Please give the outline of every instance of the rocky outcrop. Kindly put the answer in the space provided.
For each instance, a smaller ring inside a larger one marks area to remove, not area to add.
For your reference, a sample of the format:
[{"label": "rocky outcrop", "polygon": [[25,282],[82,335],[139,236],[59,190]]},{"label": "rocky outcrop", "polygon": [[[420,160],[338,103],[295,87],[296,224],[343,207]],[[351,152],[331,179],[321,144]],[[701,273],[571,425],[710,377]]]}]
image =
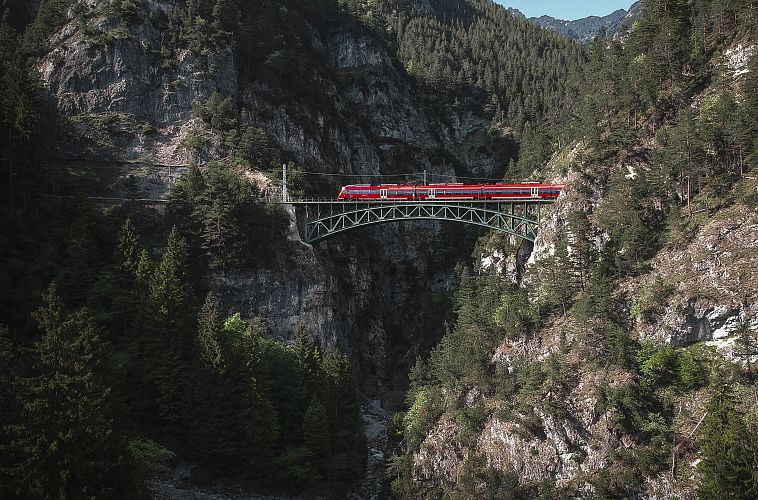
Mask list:
[{"label": "rocky outcrop", "polygon": [[714,346],[726,357],[733,359],[737,328],[743,323],[753,330],[758,329],[758,217],[757,208],[739,204],[719,212],[710,219],[689,238],[683,239],[680,244],[661,253],[653,260],[651,272],[626,284],[623,290],[634,298],[637,328],[642,338],[683,347],[698,342],[705,342]]},{"label": "rocky outcrop", "polygon": [[528,427],[524,423],[525,415],[517,412],[507,417],[498,415],[497,410],[487,419],[475,440],[467,442],[461,435],[461,429],[454,418],[442,417],[431,430],[417,452],[413,454],[414,481],[421,484],[454,486],[459,480],[467,458],[473,453],[485,457],[487,465],[503,472],[515,472],[524,484],[534,484],[544,481],[555,481],[558,486],[568,485],[593,474],[607,465],[610,453],[619,446],[628,447],[633,443],[628,437],[619,437],[609,428],[614,416],[612,412],[599,414],[596,409],[596,391],[601,382],[615,388],[629,383],[628,374],[620,371],[601,372],[584,370],[576,375],[577,384],[563,400],[570,413],[569,417],[548,412],[540,405],[529,418],[539,422]]},{"label": "rocky outcrop", "polygon": [[152,1],[145,4],[145,12],[134,21],[125,21],[102,12],[97,6],[82,5],[86,13],[83,17],[70,13],[72,19],[53,35],[49,41],[52,50],[37,62],[40,74],[59,114],[61,126],[70,137],[58,144],[61,158],[120,162],[125,163],[135,162],[147,157],[159,165],[186,165],[190,155],[180,145],[192,129],[191,103],[205,101],[215,90],[226,96],[235,96],[237,91],[236,70],[232,48],[217,49],[204,56],[181,50],[169,65],[160,54],[165,35],[160,25],[170,7],[169,3]]},{"label": "rocky outcrop", "polygon": [[[205,101],[214,92],[239,104],[239,122],[262,128],[276,149],[275,160],[291,160],[308,171],[359,175],[419,173],[425,169],[430,175],[490,175],[500,173],[516,146],[512,138],[499,132],[490,132],[490,120],[462,106],[458,111],[446,109],[422,96],[382,39],[361,31],[307,29],[307,43],[317,62],[308,76],[318,89],[317,97],[287,94],[255,75],[242,82],[234,48],[212,45],[201,54],[179,49],[170,56],[160,52],[167,36],[168,16],[175,2],[148,0],[134,19],[122,20],[96,2],[82,0],[69,11],[70,20],[50,37],[51,50],[37,64],[66,137],[57,144],[57,154],[75,168],[87,165],[107,166],[109,175],[96,195],[162,199],[191,157],[183,143],[194,134],[204,138],[200,161],[224,158],[229,154],[220,137],[192,114],[192,103]],[[404,370],[386,370],[389,339],[413,352],[415,328],[441,328],[442,317],[425,317],[423,304],[435,294],[447,294],[455,283],[451,276],[456,257],[446,250],[448,232],[436,223],[392,224],[363,230],[311,248],[296,241],[282,242],[270,261],[231,275],[217,273],[207,279],[229,311],[241,311],[245,319],[261,318],[275,337],[290,339],[297,325],[304,324],[329,348],[338,346],[351,353],[364,391],[378,393],[382,380],[402,377]],[[342,179],[330,178],[334,190]],[[458,257],[465,258],[471,250],[464,250]]]}]

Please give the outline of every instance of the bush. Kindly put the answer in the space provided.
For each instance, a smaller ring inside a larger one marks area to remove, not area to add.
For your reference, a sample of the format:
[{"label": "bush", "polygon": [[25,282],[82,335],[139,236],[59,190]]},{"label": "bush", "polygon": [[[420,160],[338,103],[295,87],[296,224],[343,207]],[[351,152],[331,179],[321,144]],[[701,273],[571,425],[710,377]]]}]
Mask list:
[{"label": "bush", "polygon": [[661,312],[662,306],[666,300],[676,289],[674,284],[666,282],[657,276],[654,281],[643,288],[635,299],[630,312],[633,318],[650,322],[654,320],[655,316]]},{"label": "bush", "polygon": [[459,433],[462,440],[467,441],[476,438],[477,434],[481,429],[483,424],[487,418],[488,414],[483,404],[480,402],[473,406],[461,408],[455,412],[455,419],[459,429]]},{"label": "bush", "polygon": [[678,383],[683,390],[688,391],[696,389],[705,385],[707,376],[703,366],[698,362],[690,351],[684,350],[679,353],[677,360],[677,375]]},{"label": "bush", "polygon": [[675,349],[670,346],[655,346],[650,340],[642,343],[641,347],[637,353],[637,361],[642,377],[641,384],[646,387],[651,387],[671,384],[676,380],[677,368],[677,354]]},{"label": "bush", "polygon": [[530,440],[535,437],[543,441],[547,437],[545,432],[542,419],[537,415],[533,413],[529,413],[519,419],[519,427],[516,432],[525,440]]},{"label": "bush", "polygon": [[174,452],[148,439],[137,438],[129,441],[127,448],[130,453],[137,463],[146,470],[152,469],[155,465],[172,460],[175,456]]},{"label": "bush", "polygon": [[682,390],[687,391],[693,390],[704,385],[706,374],[703,367],[689,350],[678,350],[670,346],[656,346],[653,342],[644,341],[637,353],[637,362],[642,377],[641,384],[646,388],[664,387],[674,384]]},{"label": "bush", "polygon": [[434,388],[426,387],[419,390],[416,395],[415,401],[403,419],[407,447],[412,450],[418,448],[426,436],[429,430],[442,413],[441,396],[438,389]]}]

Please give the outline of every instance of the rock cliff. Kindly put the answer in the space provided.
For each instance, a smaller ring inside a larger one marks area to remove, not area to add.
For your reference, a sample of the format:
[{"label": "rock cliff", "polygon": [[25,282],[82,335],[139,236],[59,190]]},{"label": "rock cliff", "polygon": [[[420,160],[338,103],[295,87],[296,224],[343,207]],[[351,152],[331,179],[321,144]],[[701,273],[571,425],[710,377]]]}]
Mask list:
[{"label": "rock cliff", "polygon": [[[214,92],[237,103],[240,122],[261,128],[275,147],[275,161],[288,160],[309,171],[361,175],[429,172],[446,175],[498,175],[515,149],[514,140],[492,129],[490,120],[465,106],[453,110],[420,93],[389,49],[386,41],[366,30],[308,28],[307,43],[317,61],[308,77],[319,85],[317,95],[288,93],[257,77],[241,77],[239,57],[231,42],[200,53],[179,49],[169,61],[161,51],[167,40],[167,22],[175,2],[151,0],[143,3],[136,15],[123,20],[99,2],[77,1],[68,12],[68,21],[49,37],[49,51],[38,60],[38,67],[58,117],[62,138],[56,145],[56,155],[74,168],[96,165],[109,173],[96,195],[162,199],[193,156],[184,144],[194,134],[205,138],[200,161],[225,158],[229,153],[220,136],[192,114],[192,104],[205,102]],[[461,231],[427,222],[366,229],[312,248],[295,241],[281,244],[274,262],[265,268],[247,269],[231,275],[216,274],[208,277],[209,284],[224,300],[227,310],[240,310],[246,318],[261,317],[275,337],[290,338],[298,324],[304,324],[329,347],[338,345],[352,354],[365,391],[378,392],[382,380],[403,376],[398,372],[387,373],[386,350],[401,350],[392,343],[414,351],[413,330],[439,328],[443,318],[418,307],[450,292],[452,268],[459,254],[446,248]]]}]

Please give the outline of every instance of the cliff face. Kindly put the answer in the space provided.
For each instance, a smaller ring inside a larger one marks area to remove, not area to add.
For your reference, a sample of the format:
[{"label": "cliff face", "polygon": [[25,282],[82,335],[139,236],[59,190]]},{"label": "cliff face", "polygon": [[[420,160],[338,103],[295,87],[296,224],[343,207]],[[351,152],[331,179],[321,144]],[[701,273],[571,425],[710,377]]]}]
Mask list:
[{"label": "cliff face", "polygon": [[[472,433],[463,419],[453,418],[448,410],[430,426],[420,446],[410,456],[412,481],[421,491],[448,491],[460,487],[470,465],[477,460],[500,472],[514,472],[521,485],[534,485],[548,480],[580,497],[595,495],[597,488],[587,480],[616,467],[618,456],[649,453],[638,434],[618,427],[623,417],[617,408],[608,408],[605,399],[609,393],[629,393],[644,384],[638,370],[622,368],[599,358],[599,340],[607,327],[579,319],[572,313],[556,316],[531,335],[503,341],[494,352],[489,363],[512,373],[525,363],[549,363],[559,358],[562,367],[555,379],[544,384],[539,398],[521,399],[513,410],[496,395],[480,395],[476,388],[463,388],[463,394],[443,392],[444,404],[460,413],[481,411],[485,414]],[[723,371],[744,369],[758,361],[758,356],[744,354],[739,330],[755,333],[758,329],[758,209],[755,203],[758,185],[754,179],[743,178],[734,189],[736,200],[721,208],[697,206],[690,217],[685,206],[681,207],[682,219],[666,236],[659,250],[636,276],[619,281],[611,295],[629,321],[633,341],[656,349],[681,348],[678,352],[709,364],[713,373],[698,372],[699,384]],[[614,165],[590,165],[584,161],[586,146],[579,142],[555,154],[543,172],[546,181],[567,184],[561,196],[544,214],[537,240],[531,249],[492,237],[476,256],[481,267],[493,269],[535,294],[537,267],[555,255],[562,242],[566,245],[569,262],[576,254],[577,242],[571,226],[571,216],[583,212],[592,223],[584,238],[600,254],[610,239],[599,227],[596,217],[606,199],[611,171],[632,177],[655,167],[649,159],[651,144],[640,144],[636,152]],[[706,413],[707,391],[698,387],[688,392],[669,388],[658,402],[655,412],[672,411],[673,450],[668,451],[666,470],[644,479],[642,498],[697,498],[697,431]],[[726,50],[723,79],[737,88],[747,71],[744,54],[753,49],[739,45]],[[736,404],[755,417],[754,394],[740,394]],[[694,96],[692,108],[697,110],[704,97]],[[671,478],[671,468],[676,467],[676,479]]]},{"label": "cliff face", "polygon": [[[490,175],[502,169],[514,147],[512,139],[490,131],[490,120],[464,107],[457,111],[441,107],[419,93],[383,41],[364,30],[334,29],[326,33],[310,27],[308,43],[319,61],[309,78],[319,86],[318,99],[303,93],[283,98],[281,89],[269,86],[265,78],[241,79],[237,53],[229,46],[217,46],[200,54],[180,49],[170,61],[160,54],[166,39],[167,18],[175,3],[151,0],[134,17],[124,20],[91,1],[78,2],[69,10],[69,21],[50,37],[50,51],[38,61],[38,67],[58,115],[63,138],[56,146],[57,155],[69,164],[102,166],[110,175],[97,195],[162,198],[192,157],[183,142],[195,134],[205,138],[200,161],[224,158],[229,154],[220,136],[192,114],[192,104],[205,102],[214,92],[238,102],[240,122],[262,128],[275,148],[275,160],[290,160],[310,171],[357,174],[417,173],[426,170],[433,174]],[[271,264],[229,275],[216,274],[207,278],[230,311],[240,310],[246,318],[261,317],[275,336],[289,339],[298,324],[304,324],[328,346],[338,345],[352,354],[365,390],[374,393],[385,374],[388,329],[399,344],[415,346],[411,331],[429,324],[440,327],[442,319],[419,313],[419,305],[451,290],[450,274],[456,258],[445,247],[458,230],[445,230],[438,224],[417,223],[365,229],[312,248],[297,242],[281,243]]]},{"label": "cliff face", "polygon": [[[447,412],[433,423],[410,460],[413,485],[435,491],[459,488],[471,462],[480,457],[487,466],[501,472],[514,472],[521,485],[533,485],[548,481],[582,496],[596,492],[587,480],[609,469],[619,453],[647,453],[638,433],[621,430],[618,424],[624,417],[618,409],[605,407],[605,394],[632,391],[641,384],[639,373],[598,360],[598,336],[604,327],[568,316],[554,318],[532,335],[503,341],[493,353],[490,363],[514,373],[525,361],[545,364],[560,359],[560,373],[543,387],[539,397],[522,398],[514,411],[495,396],[479,394],[475,387],[462,393],[445,393],[444,399],[459,412],[485,412],[474,431]],[[745,363],[745,355],[738,355],[741,324],[754,332],[758,329],[758,277],[755,272],[758,256],[758,209],[749,203],[739,203],[700,219],[693,230],[652,258],[649,271],[624,281],[616,288],[615,299],[632,315],[634,342],[651,342],[656,348],[679,347],[698,359],[706,359],[720,370],[729,371],[729,363]],[[569,228],[569,214],[579,210],[592,214],[604,200],[602,185],[586,186],[581,179],[582,164],[577,160],[564,176],[555,172],[555,181],[567,182],[567,190],[542,221],[541,230],[532,252],[526,254],[511,242],[491,241],[481,255],[482,267],[491,267],[527,287],[533,287],[534,267],[554,255],[560,240],[568,240],[570,255],[572,238]],[[696,498],[694,483],[697,461],[692,435],[706,411],[707,390],[701,389],[686,393],[667,393],[662,403],[676,409],[672,427],[679,445],[665,459],[676,463],[678,479],[672,480],[669,470],[644,480],[645,498],[671,497]],[[593,239],[598,251],[604,246],[608,236],[599,231]],[[745,192],[758,193],[756,181],[746,181]],[[747,394],[742,404],[749,408],[754,396]],[[613,166],[626,169],[628,165]]]}]

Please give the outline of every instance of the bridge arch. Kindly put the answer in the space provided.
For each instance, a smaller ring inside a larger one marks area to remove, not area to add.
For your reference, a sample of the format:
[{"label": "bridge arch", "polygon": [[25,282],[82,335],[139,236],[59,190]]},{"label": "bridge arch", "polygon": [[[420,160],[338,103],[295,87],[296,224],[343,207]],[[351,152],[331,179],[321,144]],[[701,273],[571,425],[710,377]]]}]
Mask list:
[{"label": "bridge arch", "polygon": [[298,228],[302,240],[307,243],[315,243],[336,235],[355,229],[372,225],[400,221],[429,220],[449,221],[475,225],[502,232],[534,242],[540,220],[541,206],[546,202],[542,200],[498,201],[448,201],[385,201],[369,202],[305,201],[291,202],[297,209]]}]

